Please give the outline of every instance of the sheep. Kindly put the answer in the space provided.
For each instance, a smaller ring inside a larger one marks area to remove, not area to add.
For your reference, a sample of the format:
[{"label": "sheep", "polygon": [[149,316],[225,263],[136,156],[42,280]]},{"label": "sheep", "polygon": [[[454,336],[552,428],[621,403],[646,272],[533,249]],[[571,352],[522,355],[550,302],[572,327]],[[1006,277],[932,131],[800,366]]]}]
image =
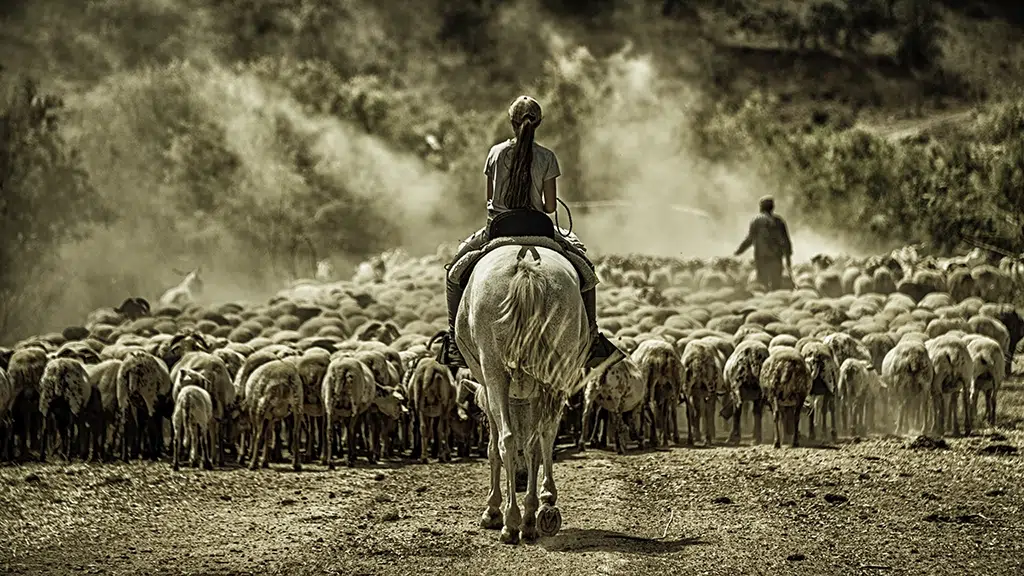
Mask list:
[{"label": "sheep", "polygon": [[149,353],[141,350],[131,350],[118,367],[116,378],[116,396],[119,409],[118,425],[118,434],[121,444],[121,457],[126,463],[131,455],[137,457],[143,444],[143,431],[149,431],[149,454],[152,460],[159,458],[159,450],[162,443],[162,420],[158,411],[161,403],[165,401],[171,392],[171,377],[163,361]]},{"label": "sheep", "polygon": [[148,301],[142,298],[134,297],[130,297],[123,301],[119,307],[112,310],[128,320],[133,321],[143,317],[150,316],[151,312],[150,305]]},{"label": "sheep", "polygon": [[174,471],[179,471],[179,456],[183,448],[190,448],[190,462],[193,468],[197,467],[198,459],[202,458],[202,465],[205,470],[212,470],[213,466],[210,457],[210,451],[212,446],[211,429],[213,422],[213,405],[210,395],[206,389],[209,384],[201,373],[185,368],[179,372],[176,384],[178,391],[172,415],[172,425],[174,432],[172,467]]},{"label": "sheep", "polygon": [[831,350],[837,366],[841,366],[845,360],[852,357],[861,359],[872,362],[871,352],[860,342],[850,335],[842,332],[827,335],[821,339]]},{"label": "sheep", "polygon": [[[208,386],[214,412],[214,426],[212,430],[213,452],[216,457],[216,465],[223,466],[225,457],[224,451],[226,447],[223,442],[224,438],[232,438],[230,417],[239,400],[227,366],[221,358],[212,353],[200,350],[194,350],[185,354],[170,368],[170,379],[176,383],[178,370],[186,368],[202,373]],[[177,390],[171,390],[171,402],[176,401]]]},{"label": "sheep", "polygon": [[899,403],[898,419],[896,425],[896,434],[905,433],[912,420],[919,426],[924,426],[924,409],[930,396],[934,377],[934,370],[929,352],[924,343],[913,340],[902,340],[883,358],[882,371],[883,381]]},{"label": "sheep", "polygon": [[[246,383],[245,400],[243,412],[248,415],[254,436],[252,444],[249,468],[254,471],[258,466],[268,468],[271,447],[277,422],[291,415],[297,423],[301,417],[303,405],[303,386],[301,377],[295,362],[286,359],[272,361],[262,365],[251,374]],[[297,472],[302,471],[298,442],[299,436],[294,429],[291,437],[292,469]],[[260,453],[261,446],[263,450],[261,460]]]},{"label": "sheep", "polygon": [[985,304],[980,310],[981,315],[997,319],[1007,330],[1010,336],[1006,357],[1006,376],[1013,374],[1012,366],[1018,345],[1024,337],[1024,316],[1014,307],[1010,305],[997,305]]},{"label": "sheep", "polygon": [[12,418],[12,429],[20,433],[18,450],[20,459],[25,460],[29,458],[29,450],[35,447],[38,438],[37,434],[42,422],[42,415],[39,410],[40,383],[48,362],[48,354],[43,348],[29,347],[14,350],[8,361],[7,371],[15,396]]},{"label": "sheep", "polygon": [[[110,450],[114,448],[113,444],[120,432],[119,427],[115,424],[119,422],[120,412],[117,395],[118,374],[122,361],[118,359],[109,359],[94,365],[86,366],[90,384],[99,391],[104,422],[109,423],[108,434],[104,434],[104,442],[109,439],[111,443]],[[109,454],[106,450],[100,456],[100,460],[106,460]]]},{"label": "sheep", "polygon": [[454,408],[456,392],[454,381],[450,370],[432,358],[423,358],[418,363],[409,384],[409,396],[416,415],[416,424],[419,429],[418,450],[422,464],[427,462],[427,454],[425,448],[429,431],[436,429],[434,437],[434,446],[440,462],[449,462],[451,457],[448,442],[451,415]]},{"label": "sheep", "polygon": [[969,387],[966,402],[965,432],[969,435],[977,412],[976,405],[979,393],[985,393],[986,420],[990,426],[995,426],[996,417],[997,393],[1005,377],[1005,359],[1003,353],[1003,347],[993,339],[986,336],[976,336],[967,343],[967,347],[974,364],[973,378]]},{"label": "sheep", "polygon": [[[324,426],[324,411],[320,391],[330,358],[327,353],[303,355],[296,360],[303,387],[303,402],[302,415],[306,437],[306,457],[308,462],[313,458],[314,450],[314,437],[317,441],[316,445],[317,449],[322,451],[324,446],[323,442],[326,437]],[[297,426],[294,433],[299,434],[299,430]],[[314,432],[314,425],[316,425],[318,432]]]},{"label": "sheep", "polygon": [[1011,335],[1009,331],[1000,320],[988,316],[979,315],[971,317],[968,321],[969,329],[974,333],[986,336],[996,341],[1000,346],[1003,352],[1004,360],[1004,374],[1009,375],[1011,374],[1013,352],[1010,348],[1011,344]]},{"label": "sheep", "polygon": [[739,343],[726,362],[724,373],[725,382],[728,392],[723,398],[723,404],[720,414],[725,420],[733,419],[733,426],[728,443],[738,444],[741,436],[741,424],[742,406],[744,402],[751,402],[754,421],[754,443],[759,444],[763,441],[762,428],[762,419],[764,404],[761,393],[760,376],[762,365],[769,355],[768,347],[764,343],[754,340],[749,340]]},{"label": "sheep", "polygon": [[[816,439],[815,422],[820,409],[823,427],[827,416],[831,418],[831,426],[830,435],[832,442],[837,442],[836,415],[836,382],[838,378],[838,365],[830,347],[823,342],[808,342],[801,350],[809,371],[811,379],[811,389],[808,395],[812,397],[812,404],[814,408],[811,412],[809,421],[811,439]],[[840,398],[844,405],[844,415],[846,399]]]},{"label": "sheep", "polygon": [[457,387],[455,401],[456,405],[455,414],[452,419],[452,435],[455,442],[459,447],[459,453],[461,457],[469,457],[471,450],[474,446],[478,448],[482,457],[487,457],[487,441],[489,433],[489,425],[487,421],[485,402],[485,395],[483,387],[471,380],[471,375],[467,369],[460,369],[456,375],[459,383]]},{"label": "sheep", "polygon": [[328,465],[329,469],[334,470],[332,455],[334,443],[332,437],[335,423],[341,423],[345,426],[347,447],[346,454],[347,466],[352,467],[355,463],[355,439],[356,423],[361,414],[366,411],[374,398],[374,384],[372,372],[361,362],[351,357],[339,356],[332,359],[324,376],[321,389],[321,396],[326,416],[325,428],[327,432],[326,449],[322,454],[322,463]]},{"label": "sheep", "polygon": [[881,393],[883,386],[881,378],[872,363],[856,358],[848,358],[838,370],[838,391],[849,415],[847,422],[851,434],[858,436],[865,436],[869,430],[868,423],[874,420],[875,401]]},{"label": "sheep", "polygon": [[616,453],[625,454],[625,440],[623,436],[623,414],[631,414],[633,427],[638,433],[638,447],[643,450],[644,442],[643,434],[639,433],[640,421],[643,416],[643,402],[647,388],[646,381],[640,367],[632,358],[627,356],[609,365],[603,363],[595,368],[587,375],[584,385],[584,406],[582,422],[582,431],[577,442],[577,448],[580,452],[584,451],[585,443],[590,441],[593,432],[590,428],[591,414],[595,406],[608,411],[609,417],[606,425],[615,441]]},{"label": "sheep", "polygon": [[[653,446],[658,446],[657,434],[660,430],[663,435],[662,445],[667,445],[670,431],[674,443],[679,444],[677,420],[678,399],[682,389],[682,364],[672,345],[662,340],[652,339],[642,342],[631,354],[631,358],[638,366],[645,379],[646,390],[645,395],[645,409],[650,409],[651,419],[650,441]],[[640,435],[645,435],[645,421],[642,417]]]},{"label": "sheep", "polygon": [[183,308],[194,303],[203,290],[203,283],[200,276],[201,267],[197,267],[188,273],[179,284],[167,290],[159,299],[161,305],[167,307]]},{"label": "sheep", "polygon": [[78,359],[54,357],[48,361],[40,382],[39,411],[43,417],[40,438],[40,450],[39,461],[45,463],[49,430],[57,431],[63,444],[65,460],[70,462],[76,427],[79,437],[90,438],[96,457],[102,452],[101,440],[103,432],[101,402],[98,391],[90,385],[87,371],[84,364]]},{"label": "sheep", "polygon": [[5,368],[0,366],[0,460],[7,460],[10,458],[9,449],[9,439],[13,434],[12,410],[16,397],[13,383],[8,376]]},{"label": "sheep", "polygon": [[797,351],[789,348],[780,348],[770,353],[762,368],[760,378],[762,396],[771,408],[775,418],[775,435],[774,448],[780,448],[785,422],[792,430],[792,447],[799,447],[799,411],[811,390],[811,375],[804,359]]},{"label": "sheep", "polygon": [[935,424],[937,432],[940,436],[944,434],[947,423],[952,423],[953,433],[959,436],[959,423],[956,417],[957,402],[963,392],[967,390],[973,378],[973,362],[966,345],[961,338],[948,334],[929,340],[925,343],[933,366],[934,376],[931,393],[935,409]]},{"label": "sheep", "polygon": [[725,394],[725,386],[720,365],[717,358],[718,352],[710,343],[702,340],[695,340],[686,345],[681,360],[683,375],[683,392],[689,400],[688,423],[688,443],[692,444],[695,430],[698,434],[702,415],[705,421],[705,437],[706,445],[711,446],[714,440],[714,407],[719,393]]}]

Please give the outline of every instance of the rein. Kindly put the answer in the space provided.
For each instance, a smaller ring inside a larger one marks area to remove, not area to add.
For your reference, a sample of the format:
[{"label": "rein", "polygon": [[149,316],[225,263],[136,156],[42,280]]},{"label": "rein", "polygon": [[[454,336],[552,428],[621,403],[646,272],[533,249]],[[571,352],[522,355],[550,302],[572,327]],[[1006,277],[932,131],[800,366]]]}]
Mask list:
[{"label": "rein", "polygon": [[559,222],[558,215],[557,204],[554,214],[556,229],[557,233],[564,238],[567,238],[572,233],[573,225],[573,221],[571,211],[567,205],[560,198],[556,197],[556,202],[564,207],[569,219],[569,227],[566,233],[562,234]]}]

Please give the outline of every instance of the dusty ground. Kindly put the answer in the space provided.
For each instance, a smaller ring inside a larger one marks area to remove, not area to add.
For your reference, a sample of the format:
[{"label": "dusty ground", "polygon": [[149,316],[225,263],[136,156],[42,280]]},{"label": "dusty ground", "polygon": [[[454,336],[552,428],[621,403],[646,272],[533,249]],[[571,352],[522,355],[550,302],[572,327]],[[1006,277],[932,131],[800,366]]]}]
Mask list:
[{"label": "dusty ground", "polygon": [[914,449],[906,438],[847,441],[834,448],[677,448],[618,456],[610,452],[563,453],[555,469],[564,521],[560,535],[510,548],[476,525],[486,497],[487,467],[485,460],[423,465],[403,462],[329,472],[316,464],[296,475],[284,464],[256,473],[240,469],[172,472],[168,463],[119,465],[50,464],[0,468],[0,572],[15,574],[428,574],[509,574],[516,569],[535,574],[957,574],[1024,574],[1024,456],[985,452],[990,446],[1024,447],[1024,384],[1004,387],[998,430],[983,431],[969,439],[949,439],[949,450]]}]

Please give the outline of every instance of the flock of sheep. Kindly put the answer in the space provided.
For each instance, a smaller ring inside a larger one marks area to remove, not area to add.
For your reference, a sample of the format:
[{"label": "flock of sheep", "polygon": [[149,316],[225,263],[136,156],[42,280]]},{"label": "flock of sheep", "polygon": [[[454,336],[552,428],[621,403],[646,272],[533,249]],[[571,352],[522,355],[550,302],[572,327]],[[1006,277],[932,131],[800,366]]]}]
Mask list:
[{"label": "flock of sheep", "polygon": [[[435,334],[446,325],[442,266],[451,253],[445,246],[436,255],[414,259],[397,250],[363,265],[351,281],[301,280],[265,303],[204,303],[198,269],[162,297],[155,308],[139,297],[91,313],[83,324],[0,348],[0,460],[45,460],[53,447],[67,459],[103,460],[169,457],[175,470],[184,456],[192,466],[223,466],[229,457],[254,469],[288,457],[295,471],[315,460],[334,468],[336,455],[352,466],[360,455],[372,463],[408,453],[421,460],[487,452],[488,431],[486,398],[467,370],[454,376],[435,361]],[[959,258],[926,258],[907,248],[867,259],[817,257],[794,268],[794,287],[767,293],[756,284],[750,265],[737,260],[689,261],[623,256],[598,258],[600,324],[629,354],[625,360],[582,376],[579,392],[565,404],[560,438],[583,449],[599,429],[622,453],[628,443],[662,445],[680,441],[679,424],[685,414],[688,443],[701,436],[709,446],[716,440],[715,424],[730,426],[729,443],[740,443],[743,408],[752,405],[754,442],[761,442],[764,407],[774,415],[774,443],[797,445],[803,420],[812,438],[823,430],[833,442],[839,434],[904,433],[970,433],[977,425],[979,397],[989,426],[994,426],[999,386],[1009,376],[1015,349],[1024,335],[1024,317],[1009,303],[1017,293],[1016,260],[990,261],[978,251]]]}]

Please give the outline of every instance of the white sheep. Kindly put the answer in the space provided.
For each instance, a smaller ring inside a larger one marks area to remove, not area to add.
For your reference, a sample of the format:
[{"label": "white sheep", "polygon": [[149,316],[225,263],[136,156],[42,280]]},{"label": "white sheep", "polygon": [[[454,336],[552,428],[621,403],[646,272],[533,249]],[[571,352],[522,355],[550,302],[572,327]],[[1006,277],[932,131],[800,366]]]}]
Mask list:
[{"label": "white sheep", "polygon": [[40,383],[49,359],[46,350],[36,347],[28,347],[15,350],[9,359],[7,373],[14,391],[15,397],[12,417],[15,421],[13,425],[21,424],[19,443],[19,452],[22,459],[28,458],[30,448],[36,447],[38,439],[37,434],[41,424],[42,416],[39,411]]},{"label": "white sheep", "polygon": [[738,344],[726,363],[724,373],[726,387],[729,393],[723,397],[721,415],[725,420],[733,419],[733,426],[729,440],[731,444],[740,442],[742,406],[744,402],[751,402],[754,421],[754,441],[759,444],[763,441],[762,428],[762,419],[764,403],[760,385],[760,375],[763,365],[769,354],[769,348],[763,343],[756,340],[746,340]]},{"label": "white sheep", "polygon": [[[632,360],[638,365],[645,380],[645,405],[651,412],[652,426],[650,432],[650,441],[653,446],[658,446],[658,432],[662,433],[662,445],[667,445],[670,431],[674,443],[679,444],[677,420],[678,404],[683,382],[682,365],[679,357],[672,345],[660,339],[651,339],[640,343],[631,355]],[[641,418],[641,435],[645,435],[645,419]]]},{"label": "white sheep", "polygon": [[796,350],[789,348],[778,348],[770,354],[762,367],[760,381],[763,397],[772,409],[775,421],[775,448],[781,447],[782,434],[791,428],[793,448],[799,446],[799,412],[811,390],[812,385],[810,372],[804,359]]},{"label": "white sheep", "polygon": [[[290,415],[298,422],[302,417],[303,396],[303,385],[296,363],[290,359],[272,361],[262,365],[249,376],[246,385],[244,412],[248,415],[254,436],[249,467],[254,471],[260,465],[264,468],[269,466],[270,449],[275,435],[275,425]],[[296,472],[301,471],[300,455],[298,441],[299,435],[293,431],[291,438],[292,468]],[[259,456],[262,447],[262,460]]]},{"label": "white sheep", "polygon": [[856,358],[848,358],[839,369],[838,378],[838,390],[849,415],[848,424],[850,433],[859,436],[865,436],[869,430],[869,423],[874,421],[874,411],[877,404],[876,400],[882,394],[883,384],[881,378],[872,363]]},{"label": "white sheep", "polygon": [[[223,465],[225,444],[222,439],[232,437],[230,429],[231,422],[230,417],[234,408],[239,401],[226,363],[219,356],[199,349],[185,354],[170,370],[170,378],[176,383],[178,370],[186,368],[202,373],[208,386],[213,406],[215,423],[212,430],[213,450],[217,465]],[[172,389],[171,399],[176,401],[177,391]]]},{"label": "white sheep", "polygon": [[970,385],[973,379],[974,363],[962,338],[949,334],[928,340],[925,344],[933,366],[934,376],[931,392],[934,407],[935,429],[940,436],[945,434],[947,424],[951,423],[954,435],[959,435],[959,422],[956,417],[957,402]]},{"label": "white sheep", "polygon": [[49,431],[58,432],[63,445],[65,460],[71,460],[76,428],[79,436],[87,436],[87,426],[94,440],[102,435],[102,431],[88,424],[95,422],[95,413],[102,413],[101,403],[98,391],[91,386],[85,365],[79,359],[54,357],[49,360],[40,381],[39,410],[43,417],[40,439],[40,461],[45,463]]},{"label": "white sheep", "polygon": [[719,362],[719,352],[711,343],[701,340],[693,340],[686,345],[681,359],[683,375],[683,392],[689,400],[688,423],[688,442],[692,444],[694,433],[699,434],[701,420],[704,420],[706,446],[712,445],[715,437],[714,420],[717,397],[726,393],[722,367]]},{"label": "white sheep", "polygon": [[321,395],[326,417],[325,427],[327,432],[326,449],[322,456],[323,462],[333,470],[335,465],[332,458],[334,425],[339,422],[345,426],[347,447],[346,454],[347,466],[352,467],[355,463],[355,436],[357,419],[370,407],[375,395],[373,374],[367,366],[358,360],[349,356],[339,355],[331,360],[322,383]]},{"label": "white sheep", "polygon": [[127,462],[130,456],[137,456],[143,444],[143,431],[149,431],[149,445],[150,455],[153,460],[157,459],[159,446],[162,442],[162,416],[158,411],[158,402],[163,398],[167,398],[171,391],[171,377],[164,362],[155,356],[145,351],[136,349],[127,353],[118,368],[116,379],[116,394],[119,411],[118,434],[121,444],[122,460]]},{"label": "white sheep", "polygon": [[990,426],[995,426],[997,404],[996,400],[998,391],[1005,377],[1005,359],[1002,345],[995,340],[986,336],[978,335],[967,340],[967,347],[974,364],[973,378],[969,387],[966,401],[965,433],[970,435],[977,410],[976,405],[979,395],[983,393],[985,397],[986,419]]},{"label": "white sheep", "polygon": [[[118,359],[103,360],[98,364],[86,366],[89,377],[90,385],[99,391],[104,422],[108,424],[107,431],[104,435],[104,443],[109,440],[111,452],[120,432],[118,424],[120,416],[117,394],[118,374],[122,361]],[[100,455],[101,459],[105,459],[110,455],[105,449]]]},{"label": "white sheep", "polygon": [[836,403],[836,383],[838,379],[839,366],[829,346],[822,342],[809,341],[805,343],[800,350],[810,371],[812,386],[809,396],[811,397],[812,407],[809,420],[811,439],[816,438],[815,422],[820,412],[822,426],[825,426],[826,417],[831,417],[831,424],[830,437],[833,442],[837,442]]},{"label": "white sheep", "polygon": [[419,430],[418,447],[421,462],[427,463],[426,443],[429,431],[437,429],[434,438],[434,447],[441,462],[450,461],[450,447],[448,443],[448,434],[457,391],[450,369],[431,358],[423,358],[418,363],[409,383],[409,397],[415,413]]},{"label": "white sheep", "polygon": [[183,448],[190,450],[190,462],[193,468],[197,467],[199,458],[201,458],[203,468],[210,471],[213,467],[210,456],[212,446],[211,429],[213,422],[213,404],[209,393],[204,389],[210,385],[201,373],[186,368],[179,372],[176,384],[178,391],[172,416],[172,426],[174,433],[172,464],[173,471],[179,470],[179,456]]},{"label": "white sheep", "polygon": [[901,341],[885,355],[882,365],[882,377],[892,396],[899,404],[896,434],[904,433],[910,425],[925,427],[925,410],[930,398],[934,376],[934,371],[929,353],[924,343],[913,339]]}]

